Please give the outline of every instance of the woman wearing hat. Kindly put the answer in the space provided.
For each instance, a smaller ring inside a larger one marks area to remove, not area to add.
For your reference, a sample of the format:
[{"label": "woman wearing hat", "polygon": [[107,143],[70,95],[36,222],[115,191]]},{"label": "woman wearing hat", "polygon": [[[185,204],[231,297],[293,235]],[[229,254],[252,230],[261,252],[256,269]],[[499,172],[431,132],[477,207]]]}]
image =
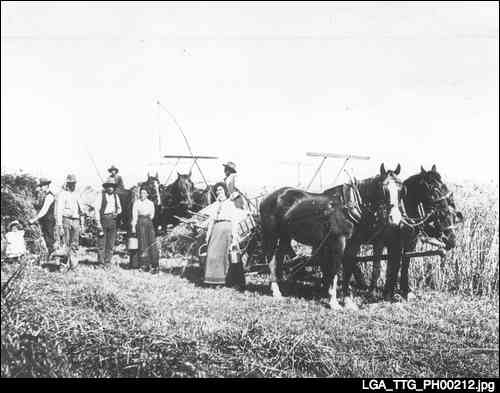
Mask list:
[{"label": "woman wearing hat", "polygon": [[156,236],[152,220],[153,220],[155,213],[155,208],[153,202],[148,199],[148,192],[146,187],[141,187],[139,197],[139,199],[134,202],[132,209],[132,213],[131,232],[138,234],[139,258],[142,265],[142,269],[148,271],[152,267],[151,273],[154,274],[158,273],[159,267],[159,251],[156,242]]},{"label": "woman wearing hat", "polygon": [[121,214],[122,210],[119,198],[116,193],[116,185],[115,180],[111,176],[103,184],[103,191],[98,196],[95,205],[95,216],[98,229],[100,233],[98,244],[98,262],[106,267],[110,267],[117,233],[117,217]]},{"label": "woman wearing hat", "polygon": [[242,209],[244,208],[244,203],[243,198],[241,194],[236,186],[236,179],[237,175],[236,166],[233,162],[230,161],[224,164],[223,163],[225,177],[224,182],[226,185],[229,195],[229,197],[234,203],[237,208]]},{"label": "woman wearing hat", "polygon": [[[232,248],[238,246],[238,240],[237,212],[234,203],[228,198],[229,194],[225,183],[221,182],[214,186],[217,199],[212,208],[209,218],[206,239],[208,244],[205,268],[204,282],[207,284],[224,285],[234,277],[229,277],[230,264],[229,253]],[[239,285],[244,285],[244,277],[243,284],[241,279],[237,280]]]},{"label": "woman wearing hat", "polygon": [[119,175],[118,174],[119,170],[113,164],[108,170],[109,174],[110,172],[110,177],[113,178],[116,185],[116,189],[122,191],[120,190],[124,190],[124,185],[122,177]]},{"label": "woman wearing hat", "polygon": [[29,221],[31,225],[38,221],[39,222],[42,233],[49,255],[54,251],[55,237],[55,222],[56,224],[54,209],[55,203],[55,196],[49,188],[51,181],[45,178],[41,178],[39,181],[40,191],[41,196],[40,201],[36,207],[40,209],[37,215]]}]

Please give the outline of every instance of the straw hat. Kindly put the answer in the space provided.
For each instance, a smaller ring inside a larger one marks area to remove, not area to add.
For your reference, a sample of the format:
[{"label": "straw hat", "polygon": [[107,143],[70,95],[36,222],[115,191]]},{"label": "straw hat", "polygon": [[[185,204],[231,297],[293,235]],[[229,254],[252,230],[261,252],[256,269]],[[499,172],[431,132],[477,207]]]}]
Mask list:
[{"label": "straw hat", "polygon": [[105,182],[104,182],[102,186],[105,188],[109,187],[110,186],[116,188],[117,186],[115,179],[112,177],[108,177]]},{"label": "straw hat", "polygon": [[39,179],[39,186],[42,186],[47,185],[51,183],[51,180],[42,177],[42,178]]},{"label": "straw hat", "polygon": [[20,228],[21,230],[22,226],[21,223],[17,220],[15,220],[10,223],[9,224],[7,228],[8,231],[12,231],[11,230],[13,226],[17,226],[19,230]]},{"label": "straw hat", "polygon": [[229,161],[225,163],[224,162],[223,167],[226,167],[232,169],[235,173],[236,171],[236,167],[235,163],[234,163],[230,161]]},{"label": "straw hat", "polygon": [[119,172],[118,168],[116,168],[113,164],[109,169],[108,167],[108,172],[116,171],[117,174]]},{"label": "straw hat", "polygon": [[68,174],[66,178],[66,183],[75,183],[77,182],[76,177],[76,176],[72,174]]}]

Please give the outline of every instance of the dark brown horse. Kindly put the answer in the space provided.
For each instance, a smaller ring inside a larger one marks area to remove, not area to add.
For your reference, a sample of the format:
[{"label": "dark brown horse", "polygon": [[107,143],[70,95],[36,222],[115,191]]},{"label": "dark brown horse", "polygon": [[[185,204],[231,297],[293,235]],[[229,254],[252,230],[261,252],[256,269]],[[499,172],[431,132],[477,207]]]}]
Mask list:
[{"label": "dark brown horse", "polygon": [[[323,285],[330,295],[330,307],[336,309],[340,308],[336,297],[337,277],[343,259],[346,242],[353,235],[355,227],[367,214],[372,215],[371,209],[382,214],[391,225],[396,225],[401,217],[399,206],[401,183],[397,177],[400,167],[395,171],[386,171],[382,163],[380,175],[359,183],[359,194],[357,185],[343,185],[327,190],[321,194],[311,193],[290,187],[285,187],[275,191],[264,198],[260,205],[264,250],[271,272],[271,288],[275,297],[282,296],[278,284],[281,279],[283,259],[286,254],[293,254],[290,243],[291,239],[312,247],[314,260],[318,260],[323,274]],[[355,304],[348,297],[348,285],[343,285],[343,292],[345,307],[355,308]],[[344,264],[344,281],[348,280],[352,273],[352,261],[350,265]]]},{"label": "dark brown horse", "polygon": [[[433,238],[443,243],[445,249],[449,250],[455,247],[456,243],[455,227],[463,221],[463,215],[456,208],[453,196],[439,174],[434,164],[430,171],[425,171],[422,166],[420,173],[410,177],[404,181],[405,192],[403,198],[406,215],[403,220],[404,225],[399,236],[403,241],[400,286],[401,296],[407,300],[409,296],[408,272],[410,259],[403,254],[407,252],[415,251],[418,240],[424,238]],[[370,286],[373,296],[376,296],[377,282],[380,276],[380,257],[382,250],[381,244],[374,244],[374,250],[373,271]],[[387,282],[393,288],[400,267],[398,263],[388,270]],[[356,276],[358,280],[361,275],[358,267]]]},{"label": "dark brown horse", "polygon": [[182,174],[178,173],[175,181],[168,185],[160,187],[161,201],[162,208],[160,216],[160,222],[162,226],[166,228],[169,225],[177,225],[180,221],[175,216],[187,218],[191,217],[190,211],[195,211],[196,209],[194,197],[195,188],[191,178],[191,172],[187,174]]}]

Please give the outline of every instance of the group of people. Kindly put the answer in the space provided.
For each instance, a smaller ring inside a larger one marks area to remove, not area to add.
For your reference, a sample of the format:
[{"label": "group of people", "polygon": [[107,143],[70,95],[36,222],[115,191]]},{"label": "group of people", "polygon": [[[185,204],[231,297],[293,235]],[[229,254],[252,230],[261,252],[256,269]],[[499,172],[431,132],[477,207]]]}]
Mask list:
[{"label": "group of people", "polygon": [[[227,162],[223,165],[225,178],[214,186],[216,200],[208,210],[209,217],[206,238],[207,251],[203,283],[210,285],[224,285],[230,283],[240,289],[244,286],[243,272],[240,260],[233,255],[238,255],[238,223],[241,216],[241,209],[245,209],[245,201],[242,193],[237,189],[236,166],[233,162]],[[69,268],[75,268],[78,264],[78,251],[80,234],[84,225],[84,212],[82,203],[76,190],[77,178],[71,174],[66,177],[63,190],[56,195],[50,188],[51,180],[44,178],[39,179],[40,197],[36,206],[38,213],[30,220],[30,224],[39,223],[49,255],[62,249],[62,254],[67,257]],[[118,173],[119,169],[112,165],[108,170],[109,176],[102,185],[102,190],[98,195],[94,205],[94,211],[98,232],[98,262],[106,268],[110,267],[118,228],[118,220],[122,210],[119,194],[125,189],[122,177]],[[130,225],[130,236],[137,236],[139,263],[141,268],[155,274],[159,272],[159,253],[153,221],[155,214],[155,206],[149,197],[147,188],[140,188],[139,197],[132,206],[132,217]],[[21,225],[16,221],[9,226],[9,232],[18,232]],[[18,238],[19,234],[10,236]]]}]

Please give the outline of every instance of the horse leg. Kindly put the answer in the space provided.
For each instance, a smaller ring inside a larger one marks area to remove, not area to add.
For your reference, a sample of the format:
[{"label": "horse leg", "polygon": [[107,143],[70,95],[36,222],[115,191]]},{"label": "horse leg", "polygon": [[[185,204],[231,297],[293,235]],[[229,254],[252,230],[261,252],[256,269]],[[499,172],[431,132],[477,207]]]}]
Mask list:
[{"label": "horse leg", "polygon": [[[401,274],[401,279],[400,284],[401,294],[404,299],[410,300],[416,297],[411,293],[409,289],[408,274],[410,259],[403,253],[402,259]],[[416,247],[416,240],[412,240],[410,244],[405,247],[403,251],[405,252],[410,250],[414,250]]]},{"label": "horse leg", "polygon": [[384,248],[382,244],[375,244],[373,248],[373,267],[371,280],[370,285],[370,292],[372,297],[375,298],[377,297],[377,290],[378,288],[377,283],[380,277],[381,265],[381,256],[383,248]]},{"label": "horse leg", "polygon": [[[338,275],[342,261],[345,247],[346,243],[346,236],[339,236],[332,242],[331,247],[331,262],[332,269],[331,271],[333,279],[331,283],[329,291],[330,299],[330,308],[336,310],[342,309],[337,300],[337,287]],[[343,294],[345,299],[345,281],[343,284]],[[352,273],[350,270],[349,278]],[[345,272],[344,274],[344,280],[345,278]]]},{"label": "horse leg", "polygon": [[349,291],[349,282],[355,268],[355,258],[358,253],[361,245],[357,242],[350,242],[344,253],[340,255],[343,265],[343,276],[342,291],[344,299],[344,305],[346,309],[352,310],[356,311],[358,308],[352,297],[352,292]]},{"label": "horse leg", "polygon": [[399,236],[395,236],[392,241],[388,247],[387,277],[384,292],[384,301],[391,301],[394,294],[394,290],[397,279],[398,274],[400,267],[402,256],[402,249],[401,245],[399,241]]},{"label": "horse leg", "polygon": [[279,284],[282,280],[283,264],[284,257],[291,248],[290,243],[291,239],[288,237],[280,237],[278,244],[278,248],[274,260],[274,273],[271,278],[271,288],[273,292],[273,296],[278,298],[283,297],[279,288]]},{"label": "horse leg", "polygon": [[271,288],[274,297],[279,298],[282,296],[278,286],[279,267],[277,262],[276,253],[277,238],[273,235],[264,233],[263,238],[263,246],[266,262],[268,263],[270,272]]}]

